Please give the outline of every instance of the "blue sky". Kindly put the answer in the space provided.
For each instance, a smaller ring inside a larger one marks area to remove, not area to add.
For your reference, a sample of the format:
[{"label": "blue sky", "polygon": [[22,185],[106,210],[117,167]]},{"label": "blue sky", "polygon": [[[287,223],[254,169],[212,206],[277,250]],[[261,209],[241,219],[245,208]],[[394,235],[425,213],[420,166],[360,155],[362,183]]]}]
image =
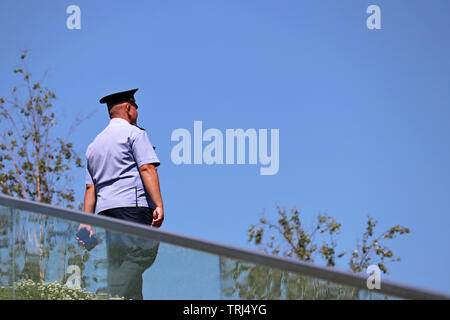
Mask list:
[{"label": "blue sky", "polygon": [[[146,129],[161,161],[159,172],[166,216],[163,229],[234,245],[248,246],[246,229],[258,220],[258,213],[264,211],[269,219],[276,219],[276,203],[287,209],[298,206],[307,222],[312,222],[318,213],[327,213],[343,224],[339,248],[353,249],[357,239],[361,239],[367,214],[379,220],[379,232],[397,224],[409,227],[412,233],[387,243],[403,261],[390,266],[390,279],[450,293],[450,252],[447,247],[450,241],[450,151],[450,72],[449,1],[378,1],[335,0],[307,1],[127,1],[47,0],[43,1],[3,0],[0,4],[1,75],[0,92],[5,96],[16,82],[12,69],[18,65],[20,50],[30,49],[28,64],[36,77],[49,70],[47,84],[59,96],[55,107],[60,115],[59,135],[64,136],[76,115],[97,111],[92,117],[81,124],[70,138],[81,155],[92,140],[108,123],[106,108],[98,103],[99,98],[112,92],[140,88],[135,97],[140,106],[138,124]],[[203,129],[216,128],[225,133],[226,129],[280,129],[280,170],[275,176],[259,175],[259,165],[174,165],[170,156],[174,143],[169,139],[176,128],[186,128],[193,134],[194,120],[203,121]],[[372,4],[380,5],[382,30],[368,30],[366,8]],[[74,3],[81,8],[81,30],[68,30],[66,8]],[[75,186],[80,201],[84,191],[84,170],[74,170]]]}]

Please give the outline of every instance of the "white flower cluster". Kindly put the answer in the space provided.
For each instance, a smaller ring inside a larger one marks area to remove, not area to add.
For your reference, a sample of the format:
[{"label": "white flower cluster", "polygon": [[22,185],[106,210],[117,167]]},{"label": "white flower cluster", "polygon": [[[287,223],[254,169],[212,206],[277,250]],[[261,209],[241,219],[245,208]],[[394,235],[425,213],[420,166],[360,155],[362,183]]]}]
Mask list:
[{"label": "white flower cluster", "polygon": [[[56,281],[52,282],[36,282],[30,279],[19,282],[15,282],[15,299],[22,300],[109,300],[123,300],[126,298],[120,297],[112,297],[105,292],[100,292],[96,294],[78,289],[69,288],[65,285]],[[0,288],[0,299],[12,299],[12,287],[1,287]]]},{"label": "white flower cluster", "polygon": [[15,283],[15,294],[18,299],[45,300],[96,300],[99,298],[92,293],[81,290],[68,288],[66,285],[59,283],[55,281],[50,283],[40,282],[35,282],[32,280],[24,280],[18,283]]}]

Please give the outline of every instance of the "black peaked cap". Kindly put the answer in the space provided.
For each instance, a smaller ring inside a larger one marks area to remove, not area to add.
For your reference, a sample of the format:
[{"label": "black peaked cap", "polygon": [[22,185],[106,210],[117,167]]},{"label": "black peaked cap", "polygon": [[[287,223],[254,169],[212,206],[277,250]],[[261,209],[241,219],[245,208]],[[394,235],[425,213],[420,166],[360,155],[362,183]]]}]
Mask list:
[{"label": "black peaked cap", "polygon": [[138,88],[130,90],[115,93],[108,95],[104,97],[99,100],[100,103],[106,103],[108,107],[109,108],[119,103],[128,102],[135,104],[136,102],[134,96],[135,92],[138,91]]}]

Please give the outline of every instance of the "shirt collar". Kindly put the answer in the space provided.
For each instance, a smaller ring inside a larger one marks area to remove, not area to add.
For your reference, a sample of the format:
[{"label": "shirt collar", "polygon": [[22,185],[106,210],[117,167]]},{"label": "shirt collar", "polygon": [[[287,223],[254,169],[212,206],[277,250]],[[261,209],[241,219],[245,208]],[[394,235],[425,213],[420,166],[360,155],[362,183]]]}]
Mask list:
[{"label": "shirt collar", "polygon": [[125,119],[116,117],[111,119],[109,124],[112,125],[129,125],[131,124],[127,121]]}]

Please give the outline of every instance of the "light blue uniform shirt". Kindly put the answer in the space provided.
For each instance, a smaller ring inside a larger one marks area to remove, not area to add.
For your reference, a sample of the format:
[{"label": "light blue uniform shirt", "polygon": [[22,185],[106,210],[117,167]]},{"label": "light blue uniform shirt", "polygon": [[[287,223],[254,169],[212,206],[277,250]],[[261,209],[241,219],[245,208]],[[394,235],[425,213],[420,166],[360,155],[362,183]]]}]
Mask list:
[{"label": "light blue uniform shirt", "polygon": [[134,206],[156,208],[145,188],[138,168],[144,164],[153,164],[157,167],[160,163],[148,136],[146,131],[132,125],[122,118],[113,118],[105,129],[100,133],[88,147],[86,153],[87,162],[86,171],[86,184],[93,184],[95,187],[97,198],[96,208],[98,212],[112,208],[125,207],[136,207]]}]

